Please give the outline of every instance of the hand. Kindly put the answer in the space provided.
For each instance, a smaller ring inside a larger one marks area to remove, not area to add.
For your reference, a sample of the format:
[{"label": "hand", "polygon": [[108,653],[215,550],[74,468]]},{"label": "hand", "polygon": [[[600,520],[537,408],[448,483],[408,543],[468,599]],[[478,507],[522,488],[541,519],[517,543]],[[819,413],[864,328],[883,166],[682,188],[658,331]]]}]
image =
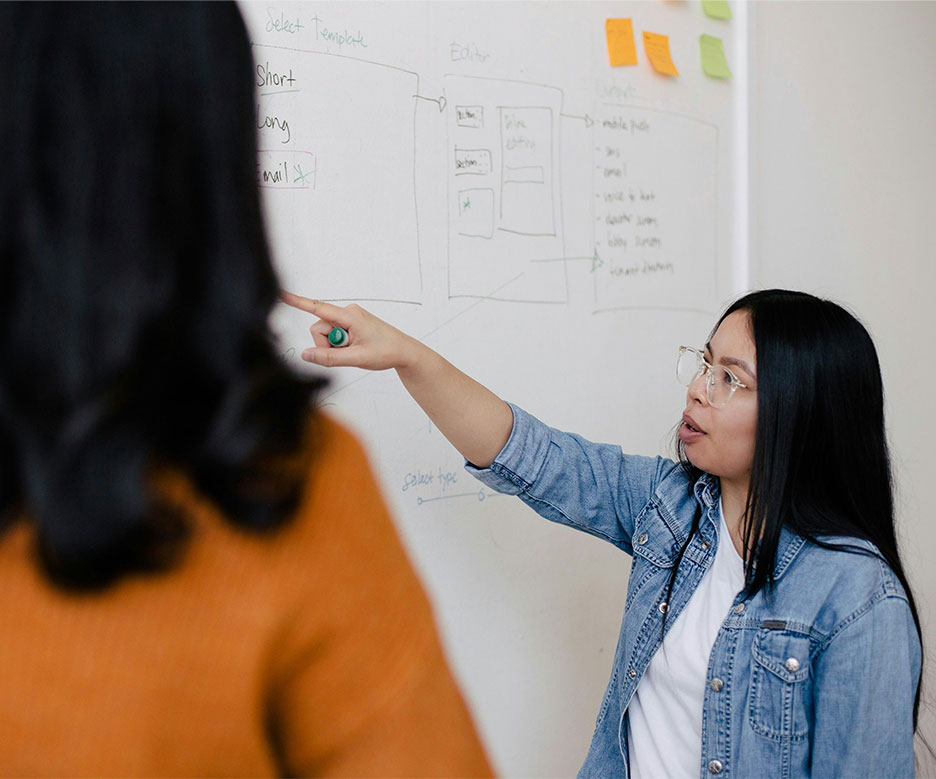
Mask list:
[{"label": "hand", "polygon": [[[403,333],[357,305],[339,306],[303,297],[281,290],[281,300],[290,305],[320,318],[310,328],[315,346],[306,349],[301,353],[302,360],[327,367],[351,366],[374,370],[405,367],[419,347],[419,342]],[[328,341],[328,334],[335,325],[347,331],[350,338],[348,347],[332,347]]]},{"label": "hand", "polygon": [[[513,416],[509,406],[483,386],[460,371],[426,345],[391,326],[354,304],[344,307],[313,300],[282,291],[283,302],[321,318],[309,328],[316,345],[302,352],[302,359],[323,366],[352,366],[375,370],[394,368],[406,389],[437,427],[465,458],[479,467],[488,467],[506,443],[512,431]],[[336,325],[348,331],[350,342],[348,347],[331,347],[328,342],[328,333]]]}]

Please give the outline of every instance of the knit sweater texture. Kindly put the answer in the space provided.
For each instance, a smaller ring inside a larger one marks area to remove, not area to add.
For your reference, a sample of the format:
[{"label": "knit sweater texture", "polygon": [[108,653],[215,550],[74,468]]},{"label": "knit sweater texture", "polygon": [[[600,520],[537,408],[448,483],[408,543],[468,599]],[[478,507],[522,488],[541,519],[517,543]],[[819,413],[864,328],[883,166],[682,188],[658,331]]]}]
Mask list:
[{"label": "knit sweater texture", "polygon": [[187,508],[192,533],[179,564],[165,574],[127,576],[99,594],[76,594],[51,586],[34,559],[34,524],[22,519],[4,531],[0,544],[0,776],[488,776],[492,771],[440,646],[429,601],[407,557],[359,442],[335,421],[321,415],[298,510],[290,522],[274,533],[253,534],[231,525],[181,472],[161,475],[158,488]]}]

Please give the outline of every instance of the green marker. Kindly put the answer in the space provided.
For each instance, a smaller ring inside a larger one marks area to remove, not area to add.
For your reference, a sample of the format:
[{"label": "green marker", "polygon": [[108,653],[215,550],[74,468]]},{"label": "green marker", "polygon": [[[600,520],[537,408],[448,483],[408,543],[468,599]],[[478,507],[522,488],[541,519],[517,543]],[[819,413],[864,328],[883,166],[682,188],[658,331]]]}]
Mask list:
[{"label": "green marker", "polygon": [[328,334],[328,340],[331,347],[344,347],[350,344],[350,339],[348,333],[345,329],[338,327],[333,327]]}]

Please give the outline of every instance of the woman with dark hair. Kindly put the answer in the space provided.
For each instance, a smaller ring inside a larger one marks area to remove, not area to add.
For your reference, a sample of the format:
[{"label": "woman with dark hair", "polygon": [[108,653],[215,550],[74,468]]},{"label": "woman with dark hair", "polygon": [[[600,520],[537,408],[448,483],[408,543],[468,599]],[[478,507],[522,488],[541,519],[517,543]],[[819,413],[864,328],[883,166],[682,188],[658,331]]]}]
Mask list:
[{"label": "woman with dark hair", "polygon": [[257,186],[252,55],[245,28],[234,3],[1,4],[0,146],[6,159],[0,194],[0,717],[0,774],[6,776],[411,775],[488,774],[490,769],[438,642],[428,601],[405,555],[360,446],[345,429],[311,409],[319,382],[291,375],[277,356],[266,322],[279,290],[267,250]]},{"label": "woman with dark hair", "polygon": [[[467,461],[466,468],[493,489],[516,495],[542,516],[605,539],[633,557],[625,610],[612,673],[581,776],[912,777],[922,660],[919,618],[897,549],[880,371],[875,349],[865,328],[839,305],[804,293],[772,289],[746,295],[731,305],[717,322],[703,350],[680,347],[676,374],[689,387],[678,435],[679,461],[624,455],[618,446],[599,445],[551,428],[489,392],[425,346],[355,306],[344,308],[286,294],[286,301],[321,318],[311,329],[315,343],[302,357],[321,365],[354,365],[371,369],[395,368],[410,393]],[[350,346],[332,350],[325,336],[334,324],[349,331]]]}]

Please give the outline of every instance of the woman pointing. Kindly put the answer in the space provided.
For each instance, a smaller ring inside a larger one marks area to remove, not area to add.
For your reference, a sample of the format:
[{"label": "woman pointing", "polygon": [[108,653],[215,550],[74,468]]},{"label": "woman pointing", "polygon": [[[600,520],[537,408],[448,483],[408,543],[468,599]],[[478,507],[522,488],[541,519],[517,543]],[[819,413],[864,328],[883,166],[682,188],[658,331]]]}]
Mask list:
[{"label": "woman pointing", "polygon": [[[685,406],[672,412],[680,422],[677,460],[623,454],[619,446],[597,444],[550,427],[481,386],[424,345],[356,306],[340,307],[285,294],[285,301],[320,318],[311,328],[315,344],[302,357],[319,365],[395,369],[408,391],[466,460],[466,468],[491,488],[517,496],[545,518],[603,538],[633,558],[626,605],[609,685],[599,709],[591,747],[580,772],[584,776],[912,776],[922,657],[918,615],[897,548],[890,471],[884,428],[882,381],[875,349],[865,328],[840,306],[804,293],[770,289],[741,297],[719,317],[704,348],[674,347],[678,376],[687,386]],[[349,331],[349,346],[330,348],[326,335],[335,324]]]}]

